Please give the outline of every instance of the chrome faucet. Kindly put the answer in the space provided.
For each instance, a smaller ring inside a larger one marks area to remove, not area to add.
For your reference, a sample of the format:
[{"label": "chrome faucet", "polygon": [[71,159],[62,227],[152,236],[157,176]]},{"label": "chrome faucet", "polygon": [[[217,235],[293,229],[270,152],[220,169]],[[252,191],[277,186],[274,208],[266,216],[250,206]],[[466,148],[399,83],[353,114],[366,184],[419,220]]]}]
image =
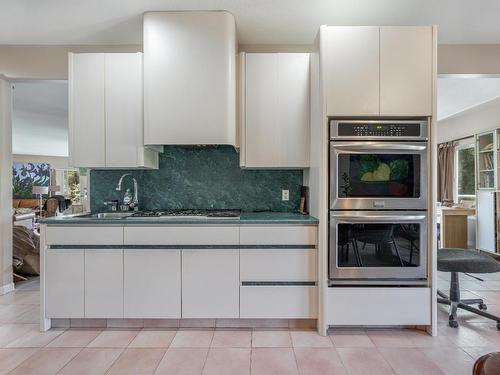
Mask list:
[{"label": "chrome faucet", "polygon": [[138,210],[138,184],[136,179],[129,173],[124,173],[120,178],[116,187],[116,191],[121,191],[122,189],[122,185],[123,179],[127,176],[129,176],[133,178],[134,193],[132,202],[128,205],[129,207],[135,209],[133,210]]}]

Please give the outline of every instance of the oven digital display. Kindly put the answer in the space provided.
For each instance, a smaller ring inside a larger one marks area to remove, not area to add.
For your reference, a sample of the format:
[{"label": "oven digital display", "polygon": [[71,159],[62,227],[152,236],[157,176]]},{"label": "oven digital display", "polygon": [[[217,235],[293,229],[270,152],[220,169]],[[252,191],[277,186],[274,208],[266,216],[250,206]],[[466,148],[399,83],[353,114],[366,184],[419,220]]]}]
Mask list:
[{"label": "oven digital display", "polygon": [[421,137],[421,127],[419,122],[411,123],[377,123],[369,122],[365,123],[359,122],[351,123],[353,122],[339,122],[337,132],[338,136],[347,137],[345,136],[364,137]]}]

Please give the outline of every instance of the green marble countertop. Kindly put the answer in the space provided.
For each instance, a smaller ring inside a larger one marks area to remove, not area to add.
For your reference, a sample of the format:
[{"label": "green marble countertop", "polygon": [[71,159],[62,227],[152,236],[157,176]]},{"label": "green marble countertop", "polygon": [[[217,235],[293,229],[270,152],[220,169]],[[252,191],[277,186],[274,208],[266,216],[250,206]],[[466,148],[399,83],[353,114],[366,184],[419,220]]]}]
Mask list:
[{"label": "green marble countertop", "polygon": [[108,218],[104,219],[86,215],[75,215],[44,218],[40,220],[40,224],[65,226],[70,225],[164,225],[193,224],[208,225],[213,224],[224,225],[222,224],[235,225],[266,224],[287,225],[317,225],[320,221],[313,216],[289,212],[242,212],[240,218],[220,219],[215,218],[211,219],[194,219],[172,218],[149,218],[145,219],[127,218]]}]

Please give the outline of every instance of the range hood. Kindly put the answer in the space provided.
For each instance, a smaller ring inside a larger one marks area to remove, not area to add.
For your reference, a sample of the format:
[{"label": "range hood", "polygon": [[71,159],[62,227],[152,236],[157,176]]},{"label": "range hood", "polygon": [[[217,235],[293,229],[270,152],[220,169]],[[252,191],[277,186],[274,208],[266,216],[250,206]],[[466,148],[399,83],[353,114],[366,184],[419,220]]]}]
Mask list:
[{"label": "range hood", "polygon": [[235,20],[232,14],[224,11],[184,11],[180,12],[148,12],[144,14],[144,144],[149,145],[185,145],[236,144],[236,58],[237,48]]}]

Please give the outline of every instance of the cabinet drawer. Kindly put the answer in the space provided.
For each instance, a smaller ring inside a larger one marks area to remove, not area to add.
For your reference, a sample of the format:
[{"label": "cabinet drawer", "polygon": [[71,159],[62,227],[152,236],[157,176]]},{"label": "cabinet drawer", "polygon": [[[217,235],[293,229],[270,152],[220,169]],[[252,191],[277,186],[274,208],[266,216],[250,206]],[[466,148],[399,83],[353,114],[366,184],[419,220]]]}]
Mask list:
[{"label": "cabinet drawer", "polygon": [[240,318],[253,318],[257,319],[264,318],[303,319],[317,318],[317,288],[314,286],[240,286]]},{"label": "cabinet drawer", "polygon": [[317,256],[316,249],[241,249],[240,254],[240,277],[241,281],[316,281],[317,269]]},{"label": "cabinet drawer", "polygon": [[119,245],[123,244],[123,227],[102,226],[94,227],[70,226],[65,227],[61,226],[47,226],[45,240],[47,245],[104,245],[115,244]]},{"label": "cabinet drawer", "polygon": [[431,318],[431,303],[430,288],[358,288],[341,287],[343,288],[328,288],[328,294],[327,301],[329,314],[327,318],[327,324],[333,325],[429,325]]},{"label": "cabinet drawer", "polygon": [[124,227],[124,238],[125,244],[142,245],[140,244],[151,245],[209,245],[233,245],[237,246],[239,242],[239,228],[236,226],[232,227],[226,226],[174,226],[134,227]]},{"label": "cabinet drawer", "polygon": [[317,228],[316,226],[270,226],[242,226],[240,229],[240,244],[255,244],[259,245],[270,244],[278,244],[285,245],[289,244],[298,245],[315,245]]}]

